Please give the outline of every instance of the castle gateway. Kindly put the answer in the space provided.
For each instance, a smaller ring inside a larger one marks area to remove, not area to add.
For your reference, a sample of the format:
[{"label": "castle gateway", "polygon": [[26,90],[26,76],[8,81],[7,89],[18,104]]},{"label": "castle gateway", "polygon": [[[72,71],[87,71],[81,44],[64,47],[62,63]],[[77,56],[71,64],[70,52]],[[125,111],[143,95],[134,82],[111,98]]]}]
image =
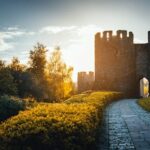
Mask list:
[{"label": "castle gateway", "polygon": [[127,31],[123,30],[118,30],[116,36],[113,36],[112,31],[104,31],[102,36],[102,34],[98,32],[95,36],[95,88],[98,90],[104,90],[117,91],[124,92],[127,98],[128,97],[132,97],[139,96],[140,92],[139,87],[140,78],[141,79],[144,77],[148,79],[150,82],[150,30],[148,33],[148,43],[139,44],[135,44],[133,41],[134,36],[132,32],[127,33]]}]

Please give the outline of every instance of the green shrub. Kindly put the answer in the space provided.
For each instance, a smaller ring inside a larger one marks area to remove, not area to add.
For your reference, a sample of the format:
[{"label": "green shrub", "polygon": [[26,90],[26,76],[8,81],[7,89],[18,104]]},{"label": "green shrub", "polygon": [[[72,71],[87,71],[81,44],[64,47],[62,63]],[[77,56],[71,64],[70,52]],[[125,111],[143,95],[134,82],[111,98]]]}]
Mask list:
[{"label": "green shrub", "polygon": [[10,97],[6,95],[5,96],[1,96],[0,99],[0,121],[2,121],[12,116],[17,115],[20,110],[24,110],[25,107],[24,102],[19,99],[18,99],[14,97]]},{"label": "green shrub", "polygon": [[139,105],[143,108],[148,111],[150,111],[150,97],[147,98],[139,99],[138,102]]},{"label": "green shrub", "polygon": [[16,116],[9,119],[0,125],[0,141],[1,149],[16,150],[28,149],[31,150],[88,150],[95,149],[94,145],[96,141],[96,134],[98,130],[102,115],[102,110],[107,103],[116,99],[120,98],[120,93],[102,92],[94,92],[90,94],[82,94],[74,96],[63,103],[48,104],[42,103],[32,109],[21,112]]}]

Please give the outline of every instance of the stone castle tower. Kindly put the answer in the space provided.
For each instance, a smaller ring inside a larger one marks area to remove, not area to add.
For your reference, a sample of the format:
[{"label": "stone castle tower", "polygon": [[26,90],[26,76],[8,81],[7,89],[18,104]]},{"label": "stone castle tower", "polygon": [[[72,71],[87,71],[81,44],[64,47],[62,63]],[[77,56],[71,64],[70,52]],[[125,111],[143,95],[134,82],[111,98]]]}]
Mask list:
[{"label": "stone castle tower", "polygon": [[95,77],[94,79],[94,72],[90,71],[91,72],[78,72],[78,93],[79,93],[89,90],[93,89]]},{"label": "stone castle tower", "polygon": [[120,91],[125,93],[126,97],[132,97],[139,96],[139,82],[142,77],[146,77],[149,81],[150,79],[150,30],[148,33],[148,43],[138,44],[134,44],[133,40],[134,36],[132,32],[127,33],[127,31],[123,30],[118,30],[116,35],[114,36],[112,32],[113,31],[104,31],[102,36],[102,33],[97,33],[95,36],[95,89],[99,90],[103,90]]}]

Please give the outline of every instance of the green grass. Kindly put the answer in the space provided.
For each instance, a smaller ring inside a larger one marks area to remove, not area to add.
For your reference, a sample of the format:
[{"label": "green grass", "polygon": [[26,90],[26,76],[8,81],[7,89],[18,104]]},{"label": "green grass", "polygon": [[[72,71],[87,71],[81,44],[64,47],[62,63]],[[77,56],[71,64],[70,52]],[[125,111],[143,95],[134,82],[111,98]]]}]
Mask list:
[{"label": "green grass", "polygon": [[143,108],[148,111],[150,111],[150,97],[147,98],[139,99],[138,102],[139,105]]}]

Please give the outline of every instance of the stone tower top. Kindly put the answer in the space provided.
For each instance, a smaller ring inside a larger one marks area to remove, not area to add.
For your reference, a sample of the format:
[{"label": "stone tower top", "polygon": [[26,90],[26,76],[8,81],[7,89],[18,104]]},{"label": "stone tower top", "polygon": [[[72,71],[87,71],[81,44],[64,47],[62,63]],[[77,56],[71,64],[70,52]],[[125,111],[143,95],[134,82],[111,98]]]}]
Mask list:
[{"label": "stone tower top", "polygon": [[[133,42],[133,40],[134,36],[132,32],[129,32],[129,35],[128,32],[125,30],[117,30],[116,35],[113,35],[113,31],[109,30],[105,31],[104,30],[101,34],[100,32],[96,33],[95,37],[98,41],[99,38],[99,40],[103,39],[101,40],[111,41],[113,39],[122,40],[126,40],[131,41],[132,44]],[[150,39],[150,32],[149,34],[149,41]]]}]

